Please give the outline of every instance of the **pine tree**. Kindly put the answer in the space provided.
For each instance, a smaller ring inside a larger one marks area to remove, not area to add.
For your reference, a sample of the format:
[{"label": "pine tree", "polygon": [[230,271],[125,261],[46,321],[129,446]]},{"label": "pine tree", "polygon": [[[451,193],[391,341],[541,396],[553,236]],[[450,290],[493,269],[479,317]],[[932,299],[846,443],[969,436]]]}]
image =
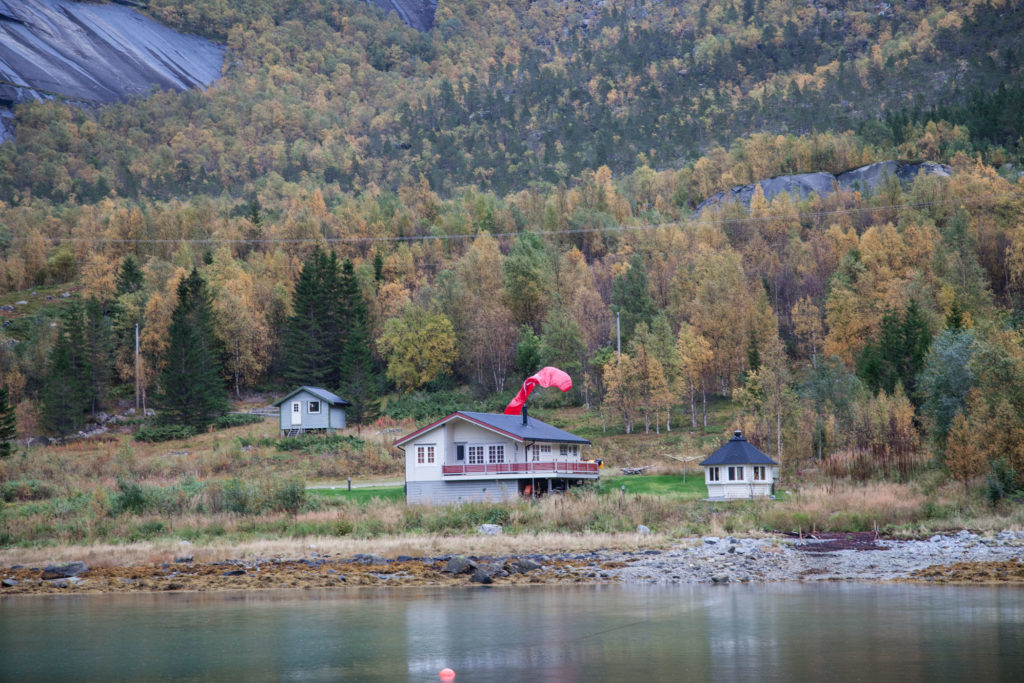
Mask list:
[{"label": "pine tree", "polygon": [[84,423],[83,416],[92,403],[89,384],[92,372],[85,347],[84,320],[81,306],[76,303],[65,307],[56,341],[50,352],[41,395],[43,419],[47,427],[55,433],[63,436],[80,427]]},{"label": "pine tree", "polygon": [[341,363],[343,340],[339,268],[336,255],[332,252],[328,255],[317,248],[303,266],[293,296],[293,315],[286,321],[283,347],[284,377],[290,384],[335,387],[341,386]]},{"label": "pine tree", "polygon": [[13,452],[13,442],[17,435],[16,420],[16,416],[14,406],[10,404],[9,391],[4,387],[0,387],[0,458],[10,456]]},{"label": "pine tree", "polygon": [[213,324],[212,299],[205,282],[194,268],[192,273],[180,282],[177,290],[178,302],[172,316],[168,332],[169,342],[165,365],[159,377],[157,403],[162,409],[160,418],[163,423],[184,424],[200,427],[209,424],[214,417],[226,412],[228,403],[225,383],[221,375],[220,352],[214,335]]}]

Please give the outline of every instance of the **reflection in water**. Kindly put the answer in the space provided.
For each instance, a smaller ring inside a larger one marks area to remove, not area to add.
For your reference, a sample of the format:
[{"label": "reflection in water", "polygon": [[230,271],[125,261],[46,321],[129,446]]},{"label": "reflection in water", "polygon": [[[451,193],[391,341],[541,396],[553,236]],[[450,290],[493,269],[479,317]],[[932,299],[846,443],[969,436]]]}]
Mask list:
[{"label": "reflection in water", "polygon": [[22,597],[0,598],[0,680],[23,679],[341,680],[436,681],[441,668],[452,667],[461,681],[694,680],[1019,680],[1024,666],[1024,590],[1010,588],[950,587],[857,584],[655,587],[559,587],[317,591],[277,593]]}]

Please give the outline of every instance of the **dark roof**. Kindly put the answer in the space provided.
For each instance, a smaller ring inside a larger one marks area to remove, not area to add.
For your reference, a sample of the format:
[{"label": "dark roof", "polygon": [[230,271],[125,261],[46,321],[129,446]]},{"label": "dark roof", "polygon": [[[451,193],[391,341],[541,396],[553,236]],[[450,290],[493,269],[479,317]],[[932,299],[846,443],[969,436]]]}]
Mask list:
[{"label": "dark roof", "polygon": [[316,396],[325,402],[331,405],[351,406],[352,404],[329,391],[318,387],[302,386],[272,404],[276,406],[280,405],[300,392],[305,391]]},{"label": "dark roof", "polygon": [[770,457],[752,445],[742,436],[742,432],[736,431],[731,439],[699,464],[701,466],[761,464],[768,465],[778,465]]},{"label": "dark roof", "polygon": [[454,419],[459,418],[503,434],[517,441],[570,443],[581,444],[591,444],[587,440],[531,417],[526,418],[528,423],[524,426],[522,416],[464,411],[458,411],[411,433],[397,440],[394,445],[399,446],[419,435]]}]

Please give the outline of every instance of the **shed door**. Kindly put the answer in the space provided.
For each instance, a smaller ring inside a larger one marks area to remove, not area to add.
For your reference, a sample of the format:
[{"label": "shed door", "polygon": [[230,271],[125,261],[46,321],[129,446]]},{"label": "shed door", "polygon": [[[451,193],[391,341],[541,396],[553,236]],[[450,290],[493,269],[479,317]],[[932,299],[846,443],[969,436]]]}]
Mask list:
[{"label": "shed door", "polygon": [[301,401],[296,401],[291,403],[291,425],[295,426],[299,426],[302,422],[301,411]]}]

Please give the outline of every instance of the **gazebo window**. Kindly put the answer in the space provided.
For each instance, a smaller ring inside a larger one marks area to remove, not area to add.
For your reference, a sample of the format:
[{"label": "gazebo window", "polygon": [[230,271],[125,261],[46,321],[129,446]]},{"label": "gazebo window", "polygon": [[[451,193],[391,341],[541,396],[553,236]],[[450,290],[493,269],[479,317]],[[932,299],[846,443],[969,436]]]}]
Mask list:
[{"label": "gazebo window", "polygon": [[753,475],[754,481],[766,481],[766,466],[753,466]]},{"label": "gazebo window", "polygon": [[734,467],[730,466],[728,469],[728,477],[729,481],[744,481],[744,468],[741,466]]},{"label": "gazebo window", "polygon": [[708,467],[708,481],[720,481],[720,474],[719,467]]}]

